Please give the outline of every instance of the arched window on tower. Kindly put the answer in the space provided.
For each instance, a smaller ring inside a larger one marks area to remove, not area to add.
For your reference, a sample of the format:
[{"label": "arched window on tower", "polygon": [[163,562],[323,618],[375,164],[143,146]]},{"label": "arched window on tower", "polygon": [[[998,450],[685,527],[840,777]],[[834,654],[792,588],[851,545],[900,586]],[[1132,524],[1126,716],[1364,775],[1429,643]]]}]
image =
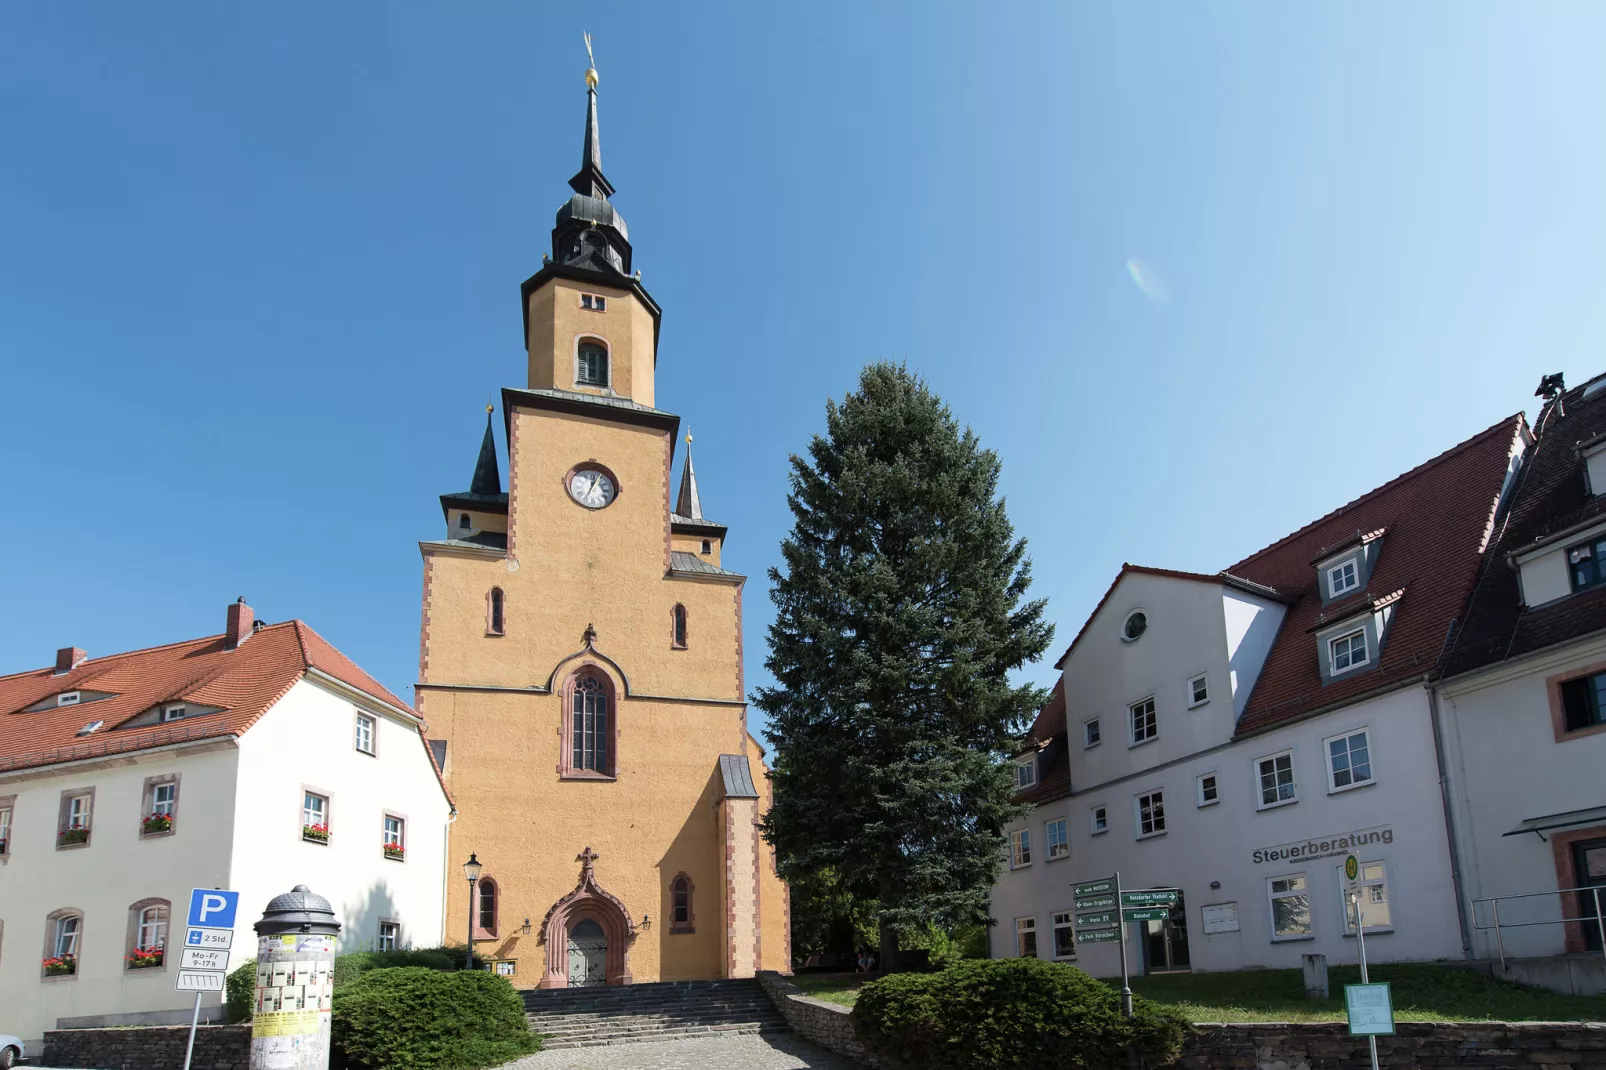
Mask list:
[{"label": "arched window on tower", "polygon": [[488,601],[487,634],[494,636],[504,635],[504,594],[501,588],[494,587],[489,591]]},{"label": "arched window on tower", "polygon": [[671,933],[694,933],[693,886],[688,875],[680,872],[671,883]]},{"label": "arched window on tower", "polygon": [[570,772],[584,771],[611,776],[611,729],[609,713],[609,688],[597,675],[587,674],[575,679],[572,689],[570,711]]},{"label": "arched window on tower", "polygon": [[493,878],[484,875],[476,886],[476,901],[474,913],[475,925],[475,938],[480,939],[492,939],[498,936],[499,893],[497,883]]},{"label": "arched window on tower", "polygon": [[688,622],[686,608],[681,604],[676,604],[672,609],[672,647],[676,649],[685,649],[687,645]]},{"label": "arched window on tower", "polygon": [[597,339],[586,339],[579,342],[578,349],[576,380],[578,384],[605,387],[609,385],[609,357],[607,347]]},{"label": "arched window on tower", "polygon": [[465,512],[460,514],[458,521],[459,528],[467,530],[471,528],[471,523],[469,514]]}]

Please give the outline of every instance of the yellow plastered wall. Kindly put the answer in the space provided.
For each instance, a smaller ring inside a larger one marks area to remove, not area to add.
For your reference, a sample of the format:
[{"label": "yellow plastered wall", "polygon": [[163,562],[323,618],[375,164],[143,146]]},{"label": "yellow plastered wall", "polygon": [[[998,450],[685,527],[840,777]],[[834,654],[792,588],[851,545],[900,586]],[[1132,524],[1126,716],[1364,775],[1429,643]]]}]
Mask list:
[{"label": "yellow plastered wall", "polygon": [[[600,394],[606,391],[575,383],[575,361],[578,339],[588,336],[602,339],[609,348],[612,393],[650,407],[654,405],[655,329],[652,315],[631,290],[553,279],[529,296],[528,383],[533,389],[558,389]],[[583,308],[579,299],[584,292],[606,297],[606,312]]]},{"label": "yellow plastered wall", "polygon": [[[722,540],[715,536],[679,534],[672,533],[671,546],[673,550],[695,554],[702,560],[716,566],[720,565],[721,544]],[[702,553],[702,544],[705,539],[710,543],[710,553]]]},{"label": "yellow plastered wall", "polygon": [[[777,875],[775,850],[758,833],[760,914],[760,968],[790,975],[791,971],[789,886]],[[753,775],[760,794],[760,813],[768,812],[773,800],[772,786],[767,776],[768,766],[761,756],[761,747],[750,737],[749,752]]]}]

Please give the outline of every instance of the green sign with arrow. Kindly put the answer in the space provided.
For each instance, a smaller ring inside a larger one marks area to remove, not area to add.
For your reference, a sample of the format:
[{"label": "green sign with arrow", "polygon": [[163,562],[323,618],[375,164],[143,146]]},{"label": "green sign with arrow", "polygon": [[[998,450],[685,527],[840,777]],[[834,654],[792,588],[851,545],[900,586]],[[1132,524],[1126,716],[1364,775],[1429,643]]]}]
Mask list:
[{"label": "green sign with arrow", "polygon": [[1112,895],[1103,895],[1086,898],[1076,898],[1075,903],[1076,910],[1098,910],[1116,907],[1116,898]]},{"label": "green sign with arrow", "polygon": [[1164,905],[1168,906],[1176,903],[1179,898],[1179,892],[1175,889],[1163,889],[1159,890],[1125,891],[1121,893],[1121,904],[1125,907],[1140,907]]},{"label": "green sign with arrow", "polygon": [[1082,931],[1076,934],[1076,942],[1081,943],[1111,942],[1120,939],[1120,930],[1115,928]]},{"label": "green sign with arrow", "polygon": [[1170,907],[1153,907],[1149,908],[1129,909],[1122,910],[1122,917],[1125,922],[1165,921],[1169,918],[1171,911]]},{"label": "green sign with arrow", "polygon": [[1114,926],[1118,920],[1113,912],[1102,912],[1098,913],[1079,914],[1076,919],[1078,929],[1086,928]]},{"label": "green sign with arrow", "polygon": [[1073,894],[1078,897],[1089,896],[1114,892],[1116,887],[1113,879],[1106,878],[1100,880],[1076,884],[1073,888]]}]

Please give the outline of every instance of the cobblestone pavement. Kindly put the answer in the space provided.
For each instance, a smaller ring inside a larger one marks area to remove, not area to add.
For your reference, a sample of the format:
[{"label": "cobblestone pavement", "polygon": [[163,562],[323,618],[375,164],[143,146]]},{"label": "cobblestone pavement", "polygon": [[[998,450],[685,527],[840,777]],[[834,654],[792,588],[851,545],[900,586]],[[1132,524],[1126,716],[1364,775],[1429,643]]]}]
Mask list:
[{"label": "cobblestone pavement", "polygon": [[857,1070],[857,1064],[787,1034],[704,1038],[544,1051],[503,1066],[500,1070]]}]

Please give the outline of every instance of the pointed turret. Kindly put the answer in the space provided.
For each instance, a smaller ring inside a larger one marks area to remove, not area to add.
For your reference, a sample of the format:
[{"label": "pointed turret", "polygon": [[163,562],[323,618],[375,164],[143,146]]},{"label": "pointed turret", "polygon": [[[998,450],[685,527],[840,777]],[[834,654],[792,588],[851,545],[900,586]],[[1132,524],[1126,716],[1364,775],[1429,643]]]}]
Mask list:
[{"label": "pointed turret", "polygon": [[602,171],[597,104],[598,75],[594,67],[586,70],[587,106],[581,169],[568,181],[575,194],[559,211],[552,235],[552,260],[558,264],[606,273],[628,276],[631,270],[631,250],[624,220],[607,198],[615,192]]},{"label": "pointed turret", "polygon": [[494,497],[501,494],[500,476],[492,425],[493,406],[486,405],[487,422],[485,432],[475,467],[469,493],[475,496]]},{"label": "pointed turret", "polygon": [[691,447],[692,437],[688,430],[685,440],[686,444],[685,459],[681,483],[675,511],[676,516],[693,520],[704,520],[693,464]]},{"label": "pointed turret", "polygon": [[614,189],[603,174],[600,153],[600,138],[597,111],[597,76],[594,69],[588,69],[586,76],[588,91],[587,113],[581,169],[568,183],[575,192],[592,198],[605,199],[614,193]]}]

